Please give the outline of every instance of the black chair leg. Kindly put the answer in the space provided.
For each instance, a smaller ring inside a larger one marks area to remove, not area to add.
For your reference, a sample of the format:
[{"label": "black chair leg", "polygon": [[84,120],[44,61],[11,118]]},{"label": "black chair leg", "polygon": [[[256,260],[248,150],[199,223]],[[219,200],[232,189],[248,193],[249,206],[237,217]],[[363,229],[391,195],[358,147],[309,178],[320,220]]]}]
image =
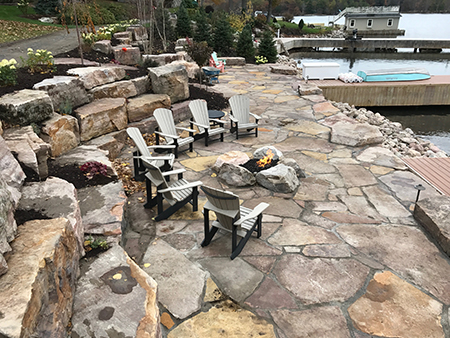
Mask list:
[{"label": "black chair leg", "polygon": [[216,233],[218,229],[219,228],[213,227],[210,230],[209,223],[209,210],[205,209],[204,210],[204,234],[205,238],[204,239],[201,243],[201,246],[204,247],[210,244],[211,241]]},{"label": "black chair leg", "polygon": [[241,252],[245,246],[252,234],[255,230],[257,226],[257,221],[253,226],[242,239],[241,239],[237,245],[236,246],[237,238],[237,227],[233,226],[232,239],[232,253],[230,257],[231,259],[232,260],[238,256]]},{"label": "black chair leg", "polygon": [[194,187],[192,193],[192,202],[193,210],[194,212],[198,211],[198,195],[199,195],[198,191],[198,187]]}]

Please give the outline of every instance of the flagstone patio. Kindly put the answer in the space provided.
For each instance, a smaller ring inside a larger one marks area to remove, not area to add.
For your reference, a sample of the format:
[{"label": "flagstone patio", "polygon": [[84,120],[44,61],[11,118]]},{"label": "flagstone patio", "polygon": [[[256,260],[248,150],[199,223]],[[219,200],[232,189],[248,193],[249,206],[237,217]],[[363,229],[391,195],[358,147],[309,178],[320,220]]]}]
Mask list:
[{"label": "flagstone patio", "polygon": [[[251,238],[237,259],[231,260],[231,235],[219,232],[209,246],[202,248],[203,232],[202,206],[207,198],[200,194],[199,211],[194,213],[189,205],[168,220],[155,223],[151,221],[154,212],[142,211],[139,230],[131,226],[124,234],[126,250],[137,259],[139,264],[158,284],[160,302],[166,325],[162,335],[172,338],[201,337],[288,337],[365,338],[372,337],[433,338],[450,337],[449,311],[450,297],[450,260],[431,240],[412,216],[416,192],[414,185],[421,183],[427,188],[423,196],[439,195],[434,189],[412,173],[389,151],[372,150],[378,145],[355,147],[330,142],[330,127],[322,119],[340,112],[320,95],[299,96],[296,90],[297,77],[270,73],[267,65],[250,65],[243,67],[229,67],[214,88],[229,97],[242,92],[251,98],[251,111],[261,116],[259,137],[249,136],[238,140],[228,133],[223,143],[216,141],[206,148],[202,142],[195,142],[193,153],[183,152],[175,166],[187,169],[185,179],[200,180],[206,185],[231,191],[239,195],[244,206],[252,208],[262,201],[270,204],[263,217],[262,238]],[[294,158],[306,174],[297,192],[289,194],[275,193],[258,186],[238,188],[224,185],[211,168],[217,157],[227,151],[238,150],[250,154],[259,147],[271,145],[281,150],[285,157]],[[139,241],[146,242],[154,233],[157,237],[146,246],[139,246]],[[139,203],[137,194],[129,198],[129,204]],[[140,209],[133,206],[132,212],[140,213]]]}]

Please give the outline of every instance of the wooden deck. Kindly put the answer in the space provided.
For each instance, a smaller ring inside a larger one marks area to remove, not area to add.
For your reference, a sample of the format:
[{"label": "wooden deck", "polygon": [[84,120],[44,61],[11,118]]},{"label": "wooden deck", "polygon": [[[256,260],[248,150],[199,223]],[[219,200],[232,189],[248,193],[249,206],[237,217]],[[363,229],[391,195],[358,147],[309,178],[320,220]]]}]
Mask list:
[{"label": "wooden deck", "polygon": [[339,80],[309,80],[309,83],[314,84],[321,88],[326,99],[339,102],[345,102],[357,106],[411,106],[434,105],[450,105],[450,75],[441,75],[439,76],[431,76],[431,79],[416,81],[380,82],[346,83]]},{"label": "wooden deck", "polygon": [[403,158],[403,160],[408,167],[440,192],[445,195],[450,196],[450,158]]}]

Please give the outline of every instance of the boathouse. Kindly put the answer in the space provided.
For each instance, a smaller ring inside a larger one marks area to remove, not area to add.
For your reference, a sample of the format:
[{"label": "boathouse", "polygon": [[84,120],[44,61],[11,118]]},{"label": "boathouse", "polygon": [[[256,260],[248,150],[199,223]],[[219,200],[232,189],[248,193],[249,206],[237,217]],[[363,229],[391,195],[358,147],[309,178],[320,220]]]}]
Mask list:
[{"label": "boathouse", "polygon": [[351,34],[356,28],[358,32],[358,37],[374,37],[378,36],[389,37],[395,37],[399,35],[404,35],[405,31],[398,29],[399,23],[401,16],[399,6],[374,6],[372,7],[349,7],[339,13],[331,22],[333,24],[342,17],[345,17],[345,29]]}]

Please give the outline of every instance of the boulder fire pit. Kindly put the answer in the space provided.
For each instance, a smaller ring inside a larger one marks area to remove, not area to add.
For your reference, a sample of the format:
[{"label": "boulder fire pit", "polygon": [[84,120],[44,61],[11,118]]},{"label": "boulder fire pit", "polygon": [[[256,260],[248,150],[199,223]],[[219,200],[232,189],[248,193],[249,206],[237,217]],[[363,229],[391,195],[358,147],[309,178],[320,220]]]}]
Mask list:
[{"label": "boulder fire pit", "polygon": [[298,177],[305,177],[303,172],[294,160],[290,159],[284,159],[282,153],[274,147],[263,147],[255,151],[253,155],[253,159],[249,159],[240,152],[233,152],[227,153],[219,157],[215,166],[219,174],[219,178],[225,181],[228,185],[237,186],[250,186],[256,183],[274,192],[287,193],[294,192],[298,187],[300,183]]}]

